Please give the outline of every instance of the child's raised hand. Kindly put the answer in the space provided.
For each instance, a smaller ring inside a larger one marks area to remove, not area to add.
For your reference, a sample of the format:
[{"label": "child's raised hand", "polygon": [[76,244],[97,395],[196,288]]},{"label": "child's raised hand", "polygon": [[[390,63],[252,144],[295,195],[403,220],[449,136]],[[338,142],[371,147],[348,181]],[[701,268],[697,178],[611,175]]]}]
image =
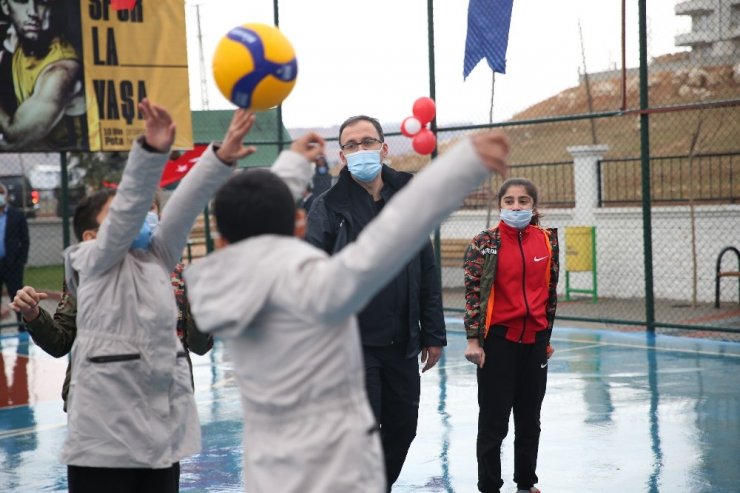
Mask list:
[{"label": "child's raised hand", "polygon": [[143,99],[138,106],[139,110],[143,115],[145,119],[145,139],[147,144],[160,152],[168,152],[173,143],[175,138],[175,125],[170,114],[164,107],[152,103],[147,99]]},{"label": "child's raised hand", "polygon": [[308,132],[308,133],[297,139],[291,144],[291,150],[304,156],[309,162],[313,162],[321,155],[325,154],[325,141],[321,136],[314,132]]},{"label": "child's raised hand", "polygon": [[483,162],[487,169],[502,176],[506,176],[508,172],[508,165],[507,160],[510,146],[508,139],[504,133],[500,131],[494,130],[477,134],[472,137],[473,144],[480,158]]},{"label": "child's raised hand", "polygon": [[219,159],[224,162],[231,164],[256,152],[255,146],[244,146],[243,141],[245,137],[254,125],[255,119],[254,112],[240,108],[235,111],[232,120],[222,143],[216,153]]}]

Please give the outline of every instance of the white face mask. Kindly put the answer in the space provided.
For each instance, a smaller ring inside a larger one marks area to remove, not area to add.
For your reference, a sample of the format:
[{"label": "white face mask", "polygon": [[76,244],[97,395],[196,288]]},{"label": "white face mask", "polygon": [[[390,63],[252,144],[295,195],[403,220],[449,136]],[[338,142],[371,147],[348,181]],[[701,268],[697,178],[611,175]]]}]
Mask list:
[{"label": "white face mask", "polygon": [[500,212],[500,216],[502,221],[509,226],[516,229],[525,229],[530,223],[533,215],[533,211],[529,209],[523,210],[516,210],[502,209]]},{"label": "white face mask", "polygon": [[0,207],[2,207],[6,205],[6,195],[4,194],[0,194]]}]

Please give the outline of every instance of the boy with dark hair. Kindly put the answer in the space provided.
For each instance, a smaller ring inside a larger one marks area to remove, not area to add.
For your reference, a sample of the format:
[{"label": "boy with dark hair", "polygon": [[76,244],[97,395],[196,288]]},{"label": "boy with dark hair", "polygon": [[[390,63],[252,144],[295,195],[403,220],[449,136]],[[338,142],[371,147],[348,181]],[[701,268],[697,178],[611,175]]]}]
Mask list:
[{"label": "boy with dark hair", "polygon": [[179,460],[200,450],[200,431],[189,369],[175,330],[177,310],[169,275],[179,260],[194,221],[216,189],[231,176],[235,161],[254,152],[254,147],[244,147],[241,142],[254,123],[254,114],[237,109],[221,146],[211,146],[174,192],[158,223],[149,211],[175,135],[175,125],[166,110],[145,100],[138,106],[145,119],[145,134],[134,142],[118,191],[112,198],[99,194],[83,202],[74,216],[74,230],[83,241],[65,250],[65,276],[70,293],[77,298],[77,334],[72,350],[73,371],[68,400],[68,432],[60,457],[68,466],[68,480],[70,493],[101,491],[122,492],[176,492],[179,487]]},{"label": "boy with dark hair", "polygon": [[[37,291],[33,286],[25,286],[17,292],[10,307],[22,315],[23,322],[35,344],[52,356],[59,358],[70,353],[77,333],[76,317],[77,313],[77,303],[75,297],[70,294],[65,281],[62,286],[62,295],[53,315],[45,310],[38,302],[48,297],[46,293]],[[213,336],[201,334],[194,323],[185,294],[186,288],[182,274],[185,265],[179,261],[169,276],[175,295],[178,310],[177,317],[176,331],[185,352],[185,357],[192,374],[192,366],[190,351],[202,356],[212,349]],[[76,207],[73,224],[78,242],[83,241],[82,234],[86,231],[97,231],[99,227],[95,211],[100,211],[102,207],[116,192],[111,189],[103,189],[82,199]],[[67,399],[71,378],[71,362],[68,362],[66,374],[61,393],[64,412],[67,408]],[[156,194],[150,210],[158,215],[162,204]]]},{"label": "boy with dark hair", "polygon": [[[506,172],[507,140],[498,131],[474,135],[440,157],[389,202],[376,220],[369,224],[354,242],[332,257],[295,236],[285,218],[291,214],[302,220],[295,206],[310,178],[310,159],[291,163],[298,168],[281,170],[287,176],[305,176],[305,181],[285,186],[269,173],[250,171],[229,180],[216,194],[214,211],[221,236],[218,240],[220,249],[185,270],[192,313],[201,329],[226,338],[244,409],[244,481],[248,493],[307,493],[386,492],[382,450],[365,390],[363,358],[355,315],[428,239],[429,232],[461,203],[490,171]],[[264,219],[280,217],[278,225]]]},{"label": "boy with dark hair", "polygon": [[109,200],[115,195],[115,190],[104,188],[90,195],[83,197],[75,208],[73,219],[73,230],[78,242],[84,241],[83,234],[86,231],[96,231],[100,225],[97,219],[98,214]]}]

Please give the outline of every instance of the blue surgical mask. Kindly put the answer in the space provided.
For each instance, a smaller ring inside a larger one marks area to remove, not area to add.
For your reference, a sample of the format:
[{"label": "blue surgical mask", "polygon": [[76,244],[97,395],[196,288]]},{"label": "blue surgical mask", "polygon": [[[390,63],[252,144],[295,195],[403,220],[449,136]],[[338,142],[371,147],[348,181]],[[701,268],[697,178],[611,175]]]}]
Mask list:
[{"label": "blue surgical mask", "polygon": [[131,247],[133,249],[148,249],[152,237],[158,226],[158,221],[159,219],[156,213],[149,211],[146,216],[138,235],[134,240]]},{"label": "blue surgical mask", "polygon": [[376,178],[382,168],[380,150],[363,150],[345,156],[347,160],[347,167],[352,176],[358,180],[364,182],[369,182]]},{"label": "blue surgical mask", "polygon": [[513,228],[521,230],[527,227],[530,223],[533,216],[533,211],[529,209],[523,210],[516,210],[502,209],[500,212],[500,218],[504,223]]}]

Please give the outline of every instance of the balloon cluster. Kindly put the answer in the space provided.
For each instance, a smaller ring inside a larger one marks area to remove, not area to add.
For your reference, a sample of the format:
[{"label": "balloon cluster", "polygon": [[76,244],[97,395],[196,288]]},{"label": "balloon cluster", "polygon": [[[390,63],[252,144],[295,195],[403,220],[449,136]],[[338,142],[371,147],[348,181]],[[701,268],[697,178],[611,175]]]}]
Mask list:
[{"label": "balloon cluster", "polygon": [[406,118],[402,121],[400,130],[403,135],[412,138],[412,147],[418,153],[424,155],[431,154],[436,146],[436,138],[433,132],[427,128],[427,124],[435,117],[436,109],[434,100],[428,97],[420,97],[414,102],[412,111],[413,115]]}]

